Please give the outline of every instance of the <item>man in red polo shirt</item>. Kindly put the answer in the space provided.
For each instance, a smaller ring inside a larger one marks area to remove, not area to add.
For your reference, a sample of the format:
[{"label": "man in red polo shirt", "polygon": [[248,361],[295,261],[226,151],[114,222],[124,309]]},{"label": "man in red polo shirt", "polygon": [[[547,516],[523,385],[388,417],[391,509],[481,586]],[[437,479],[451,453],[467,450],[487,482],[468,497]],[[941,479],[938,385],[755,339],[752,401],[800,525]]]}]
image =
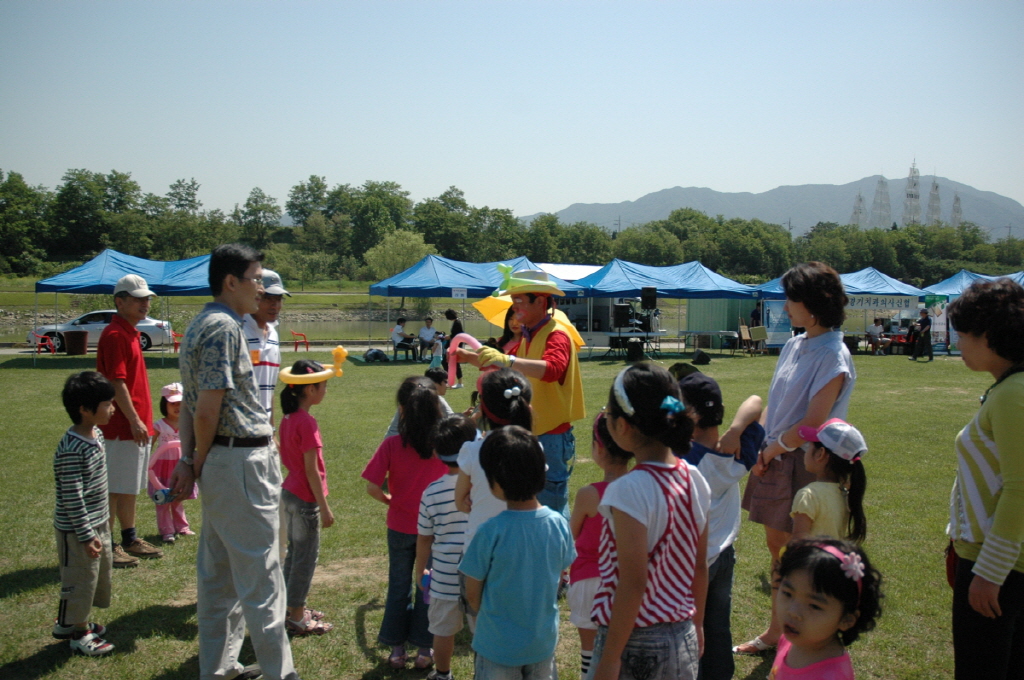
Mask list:
[{"label": "man in red polo shirt", "polygon": [[113,567],[120,568],[137,566],[139,558],[156,558],[164,556],[161,551],[136,535],[136,499],[139,492],[146,488],[149,458],[150,438],[155,432],[152,423],[152,404],[148,378],[136,325],[148,315],[151,296],[155,295],[140,275],[126,275],[117,282],[114,289],[116,313],[101,335],[97,346],[97,370],[114,385],[116,412],[108,424],[102,427],[107,457],[111,536],[114,536],[115,520],[120,522],[122,542],[113,546]]}]

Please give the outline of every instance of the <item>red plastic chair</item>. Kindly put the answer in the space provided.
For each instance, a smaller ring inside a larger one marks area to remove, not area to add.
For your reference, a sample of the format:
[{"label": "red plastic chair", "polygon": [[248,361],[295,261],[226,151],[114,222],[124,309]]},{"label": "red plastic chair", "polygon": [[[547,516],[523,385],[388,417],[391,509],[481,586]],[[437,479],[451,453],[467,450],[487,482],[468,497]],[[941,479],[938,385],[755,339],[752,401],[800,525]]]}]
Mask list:
[{"label": "red plastic chair", "polygon": [[37,339],[36,354],[40,353],[44,347],[48,349],[51,354],[56,354],[56,347],[51,337],[44,335],[39,335],[33,332],[33,336]]},{"label": "red plastic chair", "polygon": [[294,345],[294,350],[295,352],[299,351],[299,346],[300,342],[305,344],[306,351],[309,352],[309,343],[307,339],[305,334],[296,332],[290,329],[290,333],[293,335]]},{"label": "red plastic chair", "polygon": [[177,353],[179,350],[180,342],[180,338],[184,338],[183,334],[178,333],[174,331],[171,331],[172,336],[173,340],[173,352]]}]

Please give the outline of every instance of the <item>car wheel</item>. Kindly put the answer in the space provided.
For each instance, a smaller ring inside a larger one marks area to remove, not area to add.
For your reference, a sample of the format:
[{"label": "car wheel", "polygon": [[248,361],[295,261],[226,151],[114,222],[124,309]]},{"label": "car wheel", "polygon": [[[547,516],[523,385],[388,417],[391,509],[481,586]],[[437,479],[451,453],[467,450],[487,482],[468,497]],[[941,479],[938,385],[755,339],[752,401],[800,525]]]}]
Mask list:
[{"label": "car wheel", "polygon": [[147,350],[153,345],[150,338],[147,334],[143,333],[140,336],[140,344],[143,351]]},{"label": "car wheel", "polygon": [[46,335],[51,338],[57,352],[64,352],[64,339],[62,335],[57,333],[47,333]]}]

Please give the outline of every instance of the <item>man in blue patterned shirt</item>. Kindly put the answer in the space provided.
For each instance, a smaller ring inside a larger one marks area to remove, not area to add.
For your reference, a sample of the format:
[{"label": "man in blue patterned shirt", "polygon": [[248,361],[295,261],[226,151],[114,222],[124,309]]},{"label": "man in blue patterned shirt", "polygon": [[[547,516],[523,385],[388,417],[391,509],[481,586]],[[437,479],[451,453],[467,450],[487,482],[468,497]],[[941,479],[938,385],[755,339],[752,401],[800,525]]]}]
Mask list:
[{"label": "man in blue patterned shirt", "polygon": [[[262,254],[244,245],[230,244],[217,247],[210,257],[209,283],[214,299],[192,320],[181,342],[180,362],[183,397],[180,426],[183,455],[170,482],[175,493],[182,493],[198,479],[203,518],[197,561],[197,600],[200,676],[201,680],[266,677],[271,680],[297,680],[285,626],[285,588],[279,554],[280,459],[272,440],[272,429],[266,409],[261,405],[242,323],[243,314],[256,312],[263,289]],[[247,624],[259,665],[244,668],[237,662]]]}]

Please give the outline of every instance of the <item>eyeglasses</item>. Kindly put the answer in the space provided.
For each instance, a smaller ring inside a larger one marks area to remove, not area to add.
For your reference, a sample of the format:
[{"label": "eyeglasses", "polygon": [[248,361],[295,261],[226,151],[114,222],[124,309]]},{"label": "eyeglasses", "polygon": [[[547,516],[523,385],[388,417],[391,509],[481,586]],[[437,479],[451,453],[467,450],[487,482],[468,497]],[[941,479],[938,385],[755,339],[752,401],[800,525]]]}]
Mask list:
[{"label": "eyeglasses", "polygon": [[243,276],[238,278],[241,281],[250,281],[255,284],[259,288],[263,288],[263,280],[262,276],[260,277],[247,277]]}]

